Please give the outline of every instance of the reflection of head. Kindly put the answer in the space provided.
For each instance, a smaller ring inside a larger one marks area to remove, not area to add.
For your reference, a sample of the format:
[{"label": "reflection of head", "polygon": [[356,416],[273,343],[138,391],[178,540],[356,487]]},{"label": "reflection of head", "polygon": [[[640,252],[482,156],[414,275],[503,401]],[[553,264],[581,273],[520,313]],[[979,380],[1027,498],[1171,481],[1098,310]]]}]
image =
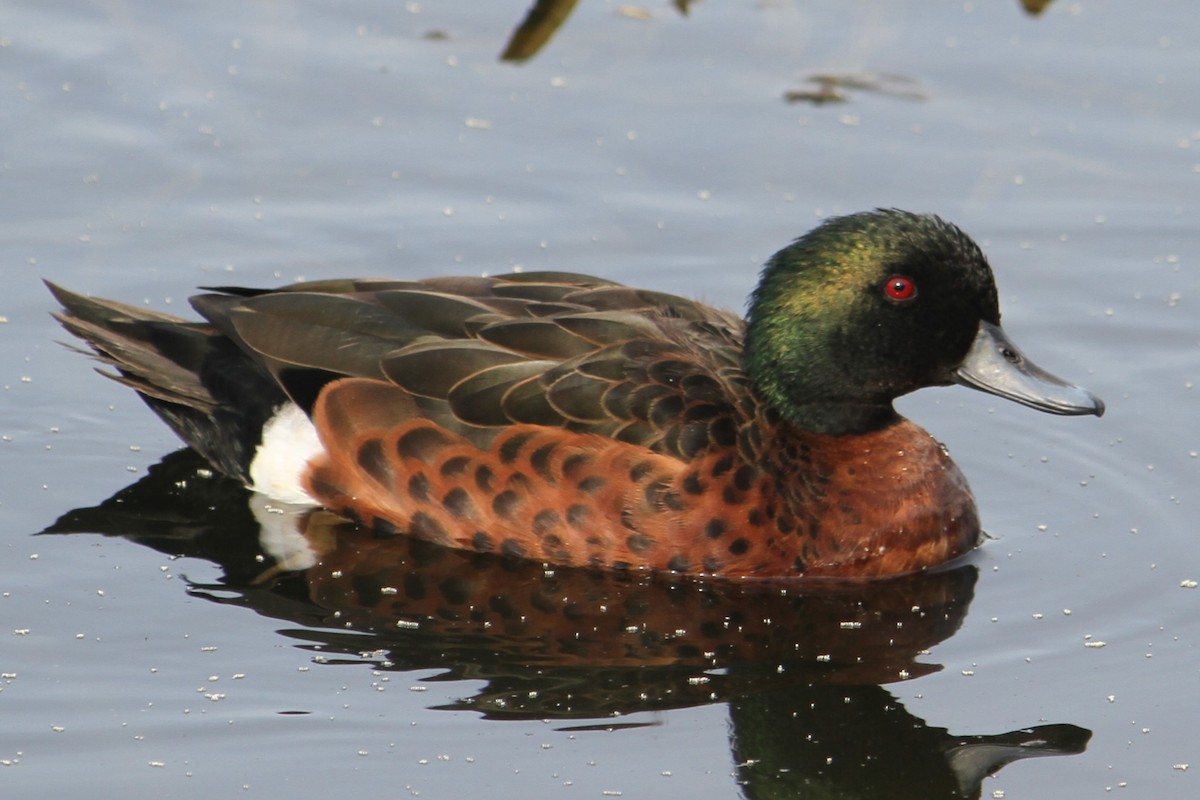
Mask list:
[{"label": "reflection of head", "polygon": [[1091,735],[1087,730],[1066,724],[1042,726],[989,736],[954,736],[945,729],[930,726],[907,711],[891,694],[881,687],[790,687],[736,698],[731,702],[732,740],[740,785],[747,800],[812,797],[960,800],[980,797],[982,780],[1011,761],[1026,757],[1082,753]]}]

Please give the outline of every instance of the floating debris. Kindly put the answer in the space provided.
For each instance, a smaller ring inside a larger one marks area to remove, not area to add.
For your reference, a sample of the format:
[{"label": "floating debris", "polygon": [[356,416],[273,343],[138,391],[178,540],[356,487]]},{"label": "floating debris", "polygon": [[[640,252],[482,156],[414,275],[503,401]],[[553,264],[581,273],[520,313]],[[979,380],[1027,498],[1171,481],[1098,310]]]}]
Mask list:
[{"label": "floating debris", "polygon": [[859,90],[911,101],[923,101],[927,99],[926,93],[920,89],[916,80],[896,74],[857,73],[840,75],[828,74],[818,74],[808,77],[807,82],[817,85],[813,89],[791,90],[784,93],[784,99],[790,103],[807,102],[818,106],[833,103],[842,103],[850,101],[849,90]]},{"label": "floating debris", "polygon": [[649,20],[653,18],[652,12],[645,7],[632,5],[621,5],[616,8],[616,13],[621,16],[632,19],[641,20]]}]

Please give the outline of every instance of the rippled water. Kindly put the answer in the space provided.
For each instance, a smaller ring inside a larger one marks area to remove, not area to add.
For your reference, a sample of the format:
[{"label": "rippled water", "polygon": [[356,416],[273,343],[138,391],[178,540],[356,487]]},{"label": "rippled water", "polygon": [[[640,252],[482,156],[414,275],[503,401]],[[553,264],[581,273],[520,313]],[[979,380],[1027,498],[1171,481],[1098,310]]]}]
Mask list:
[{"label": "rippled water", "polygon": [[[1195,502],[1200,468],[1200,276],[1200,120],[1200,22],[1184,3],[1019,2],[541,4],[216,2],[6,2],[0,14],[0,434],[0,786],[6,796],[361,796],[888,797],[1193,797],[1200,745],[1194,730],[1200,626]],[[1034,360],[1101,393],[1110,407],[1104,419],[1056,419],[960,389],[928,390],[903,401],[903,410],[944,440],[971,481],[992,540],[958,570],[857,590],[620,580],[513,568],[311,524],[321,563],[298,571],[284,542],[259,543],[256,521],[237,487],[201,477],[169,433],[126,389],[93,375],[86,360],[62,347],[40,279],[181,314],[193,286],[358,275],[418,276],[543,268],[590,272],[739,308],[764,258],[826,214],[890,205],[942,213],[981,240],[998,274],[1007,329]],[[1013,754],[1048,756],[981,773]]]}]

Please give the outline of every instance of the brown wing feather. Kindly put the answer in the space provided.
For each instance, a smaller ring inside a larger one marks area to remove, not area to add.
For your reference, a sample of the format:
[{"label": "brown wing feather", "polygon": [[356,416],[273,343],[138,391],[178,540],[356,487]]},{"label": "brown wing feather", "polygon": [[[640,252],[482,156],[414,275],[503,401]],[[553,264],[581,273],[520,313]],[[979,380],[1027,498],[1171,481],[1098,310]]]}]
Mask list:
[{"label": "brown wing feather", "polygon": [[746,388],[740,365],[743,324],[736,316],[672,295],[627,287],[590,276],[542,272],[488,277],[437,278],[419,282],[357,280],[307,282],[260,294],[231,290],[234,296],[201,296],[193,302],[205,317],[272,373],[289,394],[308,405],[325,384],[342,376],[387,379],[414,397],[413,412],[482,445],[513,423],[541,425],[615,438],[685,460],[733,442],[734,433],[756,414],[756,403],[745,403]]}]

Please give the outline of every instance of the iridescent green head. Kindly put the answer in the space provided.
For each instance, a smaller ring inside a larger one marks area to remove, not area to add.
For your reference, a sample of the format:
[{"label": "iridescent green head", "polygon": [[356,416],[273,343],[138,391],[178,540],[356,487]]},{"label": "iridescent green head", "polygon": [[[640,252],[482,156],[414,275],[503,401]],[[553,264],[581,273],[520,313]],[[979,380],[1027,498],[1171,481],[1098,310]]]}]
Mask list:
[{"label": "iridescent green head", "polygon": [[[923,387],[963,383],[1055,413],[1101,413],[1098,399],[1035,368],[1003,336],[996,290],[991,269],[977,244],[958,228],[936,217],[891,209],[831,218],[769,259],[749,304],[745,367],[760,393],[789,422],[816,433],[847,434],[877,429],[897,419],[891,403],[896,397]],[[990,346],[998,359],[1037,383],[1033,391],[979,376],[968,355]]]}]

